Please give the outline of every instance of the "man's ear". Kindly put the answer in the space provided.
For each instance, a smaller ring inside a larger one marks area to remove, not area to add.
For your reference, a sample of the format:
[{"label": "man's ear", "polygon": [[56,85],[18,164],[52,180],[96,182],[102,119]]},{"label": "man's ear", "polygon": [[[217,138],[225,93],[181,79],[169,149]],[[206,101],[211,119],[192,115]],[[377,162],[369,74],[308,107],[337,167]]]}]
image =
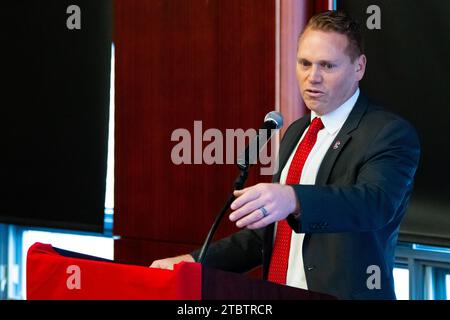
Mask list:
[{"label": "man's ear", "polygon": [[358,81],[359,81],[363,78],[365,71],[367,60],[366,56],[363,54],[358,57],[356,62],[355,63],[355,69],[357,80]]}]

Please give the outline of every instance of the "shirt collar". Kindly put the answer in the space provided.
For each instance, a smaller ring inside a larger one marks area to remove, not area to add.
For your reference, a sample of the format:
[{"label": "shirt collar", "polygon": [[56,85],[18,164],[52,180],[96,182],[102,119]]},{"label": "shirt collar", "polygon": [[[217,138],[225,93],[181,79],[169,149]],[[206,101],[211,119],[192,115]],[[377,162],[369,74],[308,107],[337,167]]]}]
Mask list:
[{"label": "shirt collar", "polygon": [[[355,92],[351,97],[335,110],[331,112],[321,116],[321,118],[325,128],[329,134],[333,134],[342,127],[348,116],[352,110],[359,96],[360,91],[358,87]],[[311,111],[311,121],[318,116],[314,111]]]}]

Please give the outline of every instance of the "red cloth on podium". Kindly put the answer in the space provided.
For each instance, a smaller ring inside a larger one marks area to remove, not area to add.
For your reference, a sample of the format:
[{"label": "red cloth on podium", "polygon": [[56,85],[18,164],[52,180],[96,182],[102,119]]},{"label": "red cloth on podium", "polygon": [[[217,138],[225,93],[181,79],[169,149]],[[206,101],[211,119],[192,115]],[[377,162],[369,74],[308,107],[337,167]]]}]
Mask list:
[{"label": "red cloth on podium", "polygon": [[139,266],[121,264],[110,262],[68,257],[60,254],[49,244],[35,243],[28,251],[27,260],[27,299],[34,300],[60,299],[65,300],[77,299],[86,300],[117,299],[124,300],[128,299],[137,300],[201,300],[201,282],[202,274],[201,265],[197,263],[182,263],[175,265],[174,270],[164,270]]}]

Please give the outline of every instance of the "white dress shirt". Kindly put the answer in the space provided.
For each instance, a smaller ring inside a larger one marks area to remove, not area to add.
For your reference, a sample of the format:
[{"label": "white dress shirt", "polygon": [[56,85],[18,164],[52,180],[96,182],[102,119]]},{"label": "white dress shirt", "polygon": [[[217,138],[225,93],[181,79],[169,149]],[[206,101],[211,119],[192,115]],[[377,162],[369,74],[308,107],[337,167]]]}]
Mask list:
[{"label": "white dress shirt", "polygon": [[[331,112],[320,117],[321,118],[325,128],[319,131],[316,142],[306,160],[302,172],[299,184],[308,185],[314,185],[319,168],[326,153],[330,147],[354,106],[359,96],[359,87],[352,96],[338,108]],[[292,232],[286,283],[287,285],[304,289],[308,289],[307,285],[302,253],[303,238],[305,234]],[[289,168],[295,153],[301,141],[305,135],[308,129],[306,129],[283,169],[280,178],[280,184],[285,184]],[[311,111],[311,121],[318,115]]]}]

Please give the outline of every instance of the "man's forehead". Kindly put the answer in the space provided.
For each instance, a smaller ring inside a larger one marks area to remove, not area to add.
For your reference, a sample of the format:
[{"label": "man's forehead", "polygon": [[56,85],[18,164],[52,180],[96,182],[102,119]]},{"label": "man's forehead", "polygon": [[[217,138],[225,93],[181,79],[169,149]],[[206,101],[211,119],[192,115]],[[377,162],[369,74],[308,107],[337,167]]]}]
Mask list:
[{"label": "man's forehead", "polygon": [[346,36],[337,32],[317,30],[308,28],[302,35],[299,41],[297,56],[299,58],[319,60],[329,61],[339,59],[341,56],[346,55],[346,51],[349,43]]}]

